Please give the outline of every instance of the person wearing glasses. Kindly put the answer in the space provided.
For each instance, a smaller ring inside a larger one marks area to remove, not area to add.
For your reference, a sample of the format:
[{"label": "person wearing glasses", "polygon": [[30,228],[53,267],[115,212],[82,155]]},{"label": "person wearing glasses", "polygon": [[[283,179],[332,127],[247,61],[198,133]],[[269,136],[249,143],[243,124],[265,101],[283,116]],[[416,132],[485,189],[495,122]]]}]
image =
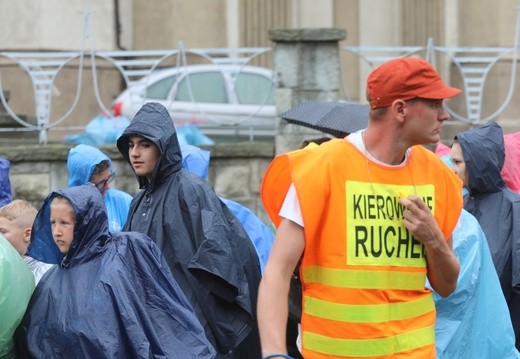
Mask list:
[{"label": "person wearing glasses", "polygon": [[[126,221],[127,216],[132,198],[130,194],[110,187],[110,182],[113,180],[115,173],[112,167],[111,159],[96,147],[80,144],[70,150],[67,159],[67,166],[69,174],[68,188],[89,184],[94,185],[99,191],[103,198],[108,218],[109,230],[112,233],[117,233],[121,231]],[[50,264],[57,264],[61,263],[64,257],[58,248],[52,240],[52,233],[44,228],[42,230],[36,231],[32,231],[30,243],[27,249],[26,255],[32,260]]]},{"label": "person wearing glasses", "polygon": [[83,144],[80,144],[70,150],[67,159],[67,166],[69,173],[68,187],[78,186],[89,183],[94,184],[99,190],[103,196],[108,215],[109,225],[109,230],[115,233],[120,232],[126,221],[132,196],[125,192],[111,187],[110,184],[114,178],[115,173],[112,167],[112,160],[100,150],[95,147]]}]

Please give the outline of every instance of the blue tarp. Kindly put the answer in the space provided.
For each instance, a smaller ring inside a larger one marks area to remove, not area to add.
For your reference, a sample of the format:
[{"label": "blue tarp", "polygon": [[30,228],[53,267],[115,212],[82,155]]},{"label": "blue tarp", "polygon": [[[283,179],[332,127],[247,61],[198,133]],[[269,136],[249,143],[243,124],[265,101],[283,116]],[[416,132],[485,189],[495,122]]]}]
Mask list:
[{"label": "blue tarp", "polygon": [[[87,125],[83,133],[64,136],[65,143],[84,144],[94,146],[99,146],[109,144],[114,144],[129,124],[130,122],[126,117],[122,116],[109,117],[101,114],[93,118]],[[186,124],[176,126],[178,139],[181,145],[187,144],[196,145],[211,145],[215,142],[203,133],[196,125]]]},{"label": "blue tarp", "polygon": [[215,142],[210,138],[202,133],[202,131],[195,125],[187,124],[183,124],[185,125],[180,125],[176,126],[178,140],[180,145],[187,145],[185,144],[194,145],[211,145]]},{"label": "blue tarp", "polygon": [[99,146],[107,144],[114,144],[119,137],[128,125],[130,120],[123,116],[110,117],[102,115],[98,115],[89,122],[85,128],[85,132],[78,134],[65,136],[64,141],[67,143],[84,144],[94,146]]}]

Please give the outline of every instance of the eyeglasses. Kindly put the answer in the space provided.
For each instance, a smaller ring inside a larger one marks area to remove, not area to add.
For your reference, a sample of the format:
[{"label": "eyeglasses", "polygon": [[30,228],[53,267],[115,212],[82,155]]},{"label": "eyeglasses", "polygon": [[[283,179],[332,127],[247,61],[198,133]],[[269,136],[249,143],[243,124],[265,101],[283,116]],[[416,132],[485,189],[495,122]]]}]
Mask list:
[{"label": "eyeglasses", "polygon": [[105,189],[107,186],[109,182],[110,184],[113,180],[115,176],[115,173],[111,173],[109,177],[107,179],[95,184],[96,187],[101,191]]}]

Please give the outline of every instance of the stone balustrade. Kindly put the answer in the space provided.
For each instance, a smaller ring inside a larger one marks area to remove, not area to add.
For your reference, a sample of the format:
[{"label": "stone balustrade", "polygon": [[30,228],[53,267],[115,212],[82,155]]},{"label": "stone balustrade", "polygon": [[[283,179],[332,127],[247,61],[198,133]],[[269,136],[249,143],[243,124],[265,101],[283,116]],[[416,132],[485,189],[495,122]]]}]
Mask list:
[{"label": "stone balustrade", "polygon": [[[219,144],[203,147],[211,152],[211,159],[208,179],[218,195],[238,202],[249,208],[265,221],[268,221],[259,198],[259,193],[262,176],[274,155],[274,145],[271,141],[225,144]],[[3,141],[0,145],[0,156],[8,159],[11,163],[10,176],[13,198],[21,198],[29,201],[39,208],[47,195],[53,190],[67,187],[68,173],[66,161],[71,145],[49,143],[45,145],[16,143],[9,141]],[[115,188],[123,190],[133,195],[138,191],[137,181],[129,164],[125,162],[115,146],[111,145],[99,148],[112,159],[116,174],[115,180],[111,185]]]}]

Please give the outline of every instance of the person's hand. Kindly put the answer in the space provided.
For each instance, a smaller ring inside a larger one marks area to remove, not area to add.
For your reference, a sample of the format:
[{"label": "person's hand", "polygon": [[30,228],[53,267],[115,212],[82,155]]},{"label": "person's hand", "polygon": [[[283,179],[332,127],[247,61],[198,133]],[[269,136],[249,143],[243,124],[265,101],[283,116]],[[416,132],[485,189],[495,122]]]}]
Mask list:
[{"label": "person's hand", "polygon": [[420,242],[426,247],[428,247],[436,244],[438,240],[443,238],[442,234],[429,207],[425,204],[419,196],[415,195],[412,195],[406,198],[403,197],[399,199],[399,203],[405,207],[403,214],[403,224],[414,237],[414,238]]},{"label": "person's hand", "polygon": [[403,214],[403,224],[416,240],[420,242],[424,247],[427,260],[427,265],[428,269],[427,273],[430,283],[435,291],[444,298],[450,295],[456,289],[458,275],[460,268],[459,264],[453,253],[452,246],[452,237],[445,239],[443,234],[436,221],[429,207],[416,195],[412,195],[406,198],[400,198],[399,203],[405,207]]}]

